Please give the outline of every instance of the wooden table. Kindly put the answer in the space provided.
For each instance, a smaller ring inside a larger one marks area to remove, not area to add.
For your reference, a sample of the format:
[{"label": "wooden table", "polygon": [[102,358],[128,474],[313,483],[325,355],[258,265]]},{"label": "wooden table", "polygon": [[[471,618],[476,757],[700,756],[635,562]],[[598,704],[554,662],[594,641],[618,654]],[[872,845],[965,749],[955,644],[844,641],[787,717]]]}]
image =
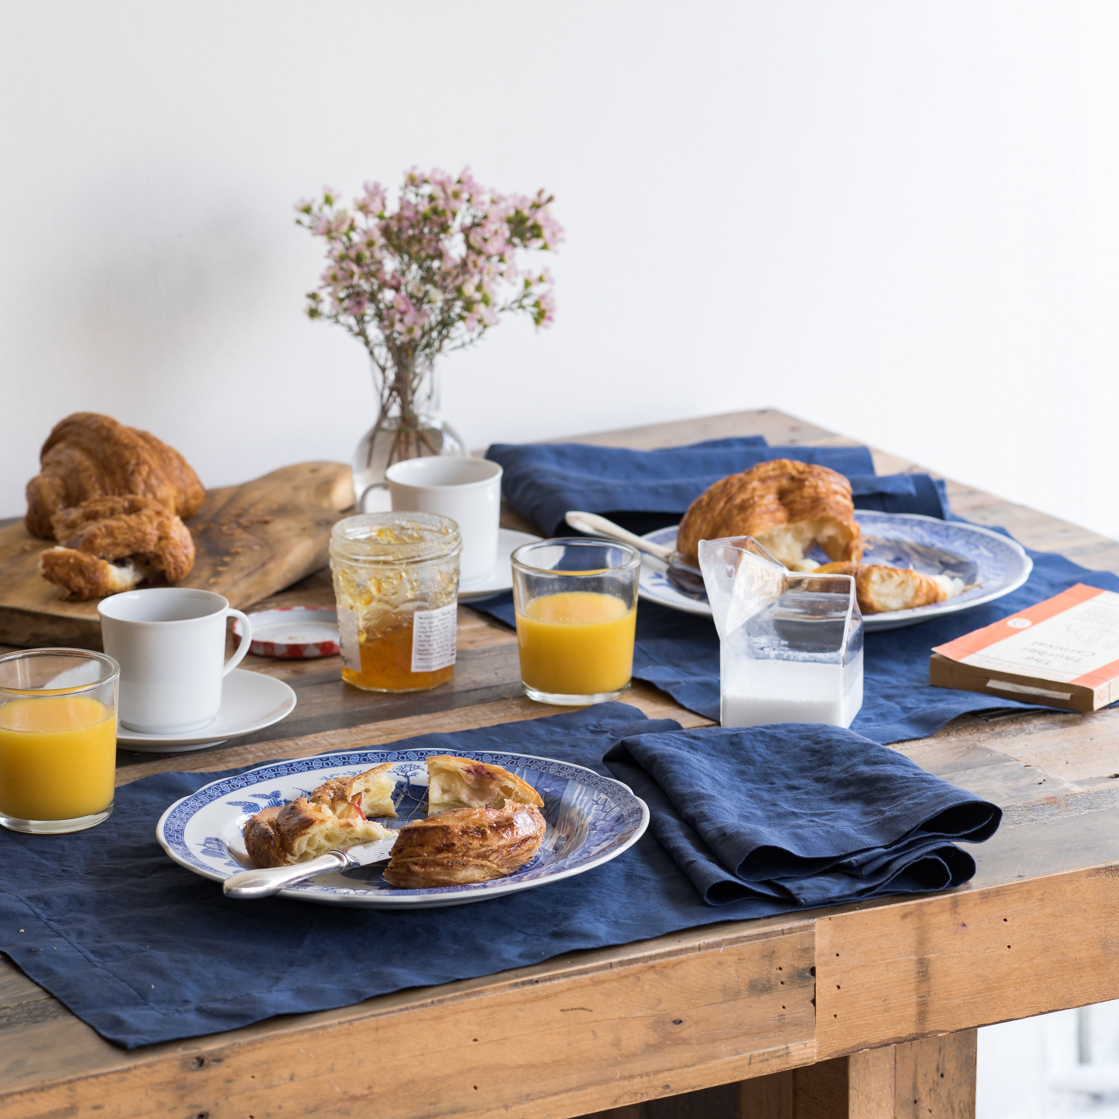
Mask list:
[{"label": "wooden table", "polygon": [[[1004,806],[1004,823],[993,841],[975,848],[979,873],[969,885],[946,894],[885,900],[753,921],[721,923],[629,945],[564,955],[517,971],[377,997],[343,1009],[274,1019],[231,1032],[124,1052],[101,1038],[5,960],[0,960],[0,1114],[6,1119],[171,1116],[181,1119],[269,1119],[288,1115],[545,1119],[605,1113],[616,1119],[803,1119],[967,1116],[974,1113],[975,1027],[1119,997],[1119,710],[1091,715],[1010,712],[960,717],[931,737],[895,747],[929,770]],[[377,696],[342,686],[336,659],[288,663],[247,658],[246,666],[287,679],[299,694],[299,707],[288,721],[228,747],[169,757],[120,752],[119,782],[167,769],[204,771],[539,716],[552,711],[520,696],[515,637],[506,628],[463,606],[459,619],[459,661],[453,683],[423,695]],[[950,481],[953,508],[976,522],[1004,525],[1028,546],[1059,551],[1088,567],[1119,571],[1119,543]],[[735,434],[765,434],[773,443],[851,443],[777,411],[760,411],[605,433],[584,441],[647,448]],[[706,723],[651,687],[637,683],[626,698],[653,717],[674,717],[688,727]],[[331,603],[329,582],[320,573],[269,603]],[[882,473],[915,468],[903,459],[875,452]]]}]

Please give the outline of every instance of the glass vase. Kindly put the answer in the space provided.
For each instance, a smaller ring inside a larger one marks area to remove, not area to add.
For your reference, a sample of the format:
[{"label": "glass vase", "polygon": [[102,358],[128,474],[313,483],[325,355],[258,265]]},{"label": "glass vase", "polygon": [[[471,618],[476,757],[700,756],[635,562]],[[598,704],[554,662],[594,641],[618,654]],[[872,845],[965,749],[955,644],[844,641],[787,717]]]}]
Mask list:
[{"label": "glass vase", "polygon": [[437,455],[468,455],[465,444],[453,427],[440,417],[438,407],[438,386],[434,369],[429,369],[420,379],[410,401],[403,401],[398,393],[385,396],[378,419],[357,445],[352,463],[353,482],[357,509],[369,512],[386,511],[390,508],[385,473],[394,463],[408,459]]}]

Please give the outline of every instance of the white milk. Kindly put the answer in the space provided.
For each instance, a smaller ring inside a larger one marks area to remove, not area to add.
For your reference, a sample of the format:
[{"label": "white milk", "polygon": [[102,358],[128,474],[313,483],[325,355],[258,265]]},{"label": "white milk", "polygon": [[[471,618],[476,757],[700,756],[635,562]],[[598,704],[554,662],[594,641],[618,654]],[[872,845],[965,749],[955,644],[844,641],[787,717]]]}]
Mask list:
[{"label": "white milk", "polygon": [[848,727],[861,707],[863,695],[863,660],[861,651],[847,666],[796,660],[737,659],[729,667],[724,660],[721,690],[721,726],[740,727],[783,722],[815,722]]}]

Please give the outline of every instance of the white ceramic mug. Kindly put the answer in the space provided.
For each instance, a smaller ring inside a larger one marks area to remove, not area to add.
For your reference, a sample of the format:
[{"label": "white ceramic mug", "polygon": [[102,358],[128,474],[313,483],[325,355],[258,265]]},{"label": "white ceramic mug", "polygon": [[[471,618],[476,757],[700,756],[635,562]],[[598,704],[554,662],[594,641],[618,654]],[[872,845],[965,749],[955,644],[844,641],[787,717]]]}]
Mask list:
[{"label": "white ceramic mug", "polygon": [[[224,597],[211,591],[183,588],[151,588],[114,594],[102,600],[98,607],[104,650],[120,664],[119,718],[122,725],[137,732],[159,734],[199,730],[213,721],[221,706],[223,677],[235,668],[248,652],[252,638],[252,624],[243,612],[232,608]],[[227,617],[239,618],[244,629],[236,652],[224,663]]]},{"label": "white ceramic mug", "polygon": [[417,511],[450,517],[458,524],[463,544],[460,562],[460,577],[463,584],[489,575],[496,565],[499,527],[502,467],[486,459],[448,456],[434,456],[406,460],[392,465],[386,472],[393,511]]}]

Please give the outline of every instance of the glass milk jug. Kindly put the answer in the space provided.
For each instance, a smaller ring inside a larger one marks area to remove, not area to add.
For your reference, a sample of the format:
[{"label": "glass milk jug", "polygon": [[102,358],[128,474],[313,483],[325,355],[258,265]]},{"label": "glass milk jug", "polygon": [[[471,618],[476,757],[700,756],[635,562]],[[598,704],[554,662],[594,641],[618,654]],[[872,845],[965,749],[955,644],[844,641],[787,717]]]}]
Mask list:
[{"label": "glass milk jug", "polygon": [[699,561],[721,644],[720,721],[725,728],[787,722],[814,722],[849,727],[863,703],[863,627],[852,576],[790,573],[750,537],[735,537],[699,543]]}]

